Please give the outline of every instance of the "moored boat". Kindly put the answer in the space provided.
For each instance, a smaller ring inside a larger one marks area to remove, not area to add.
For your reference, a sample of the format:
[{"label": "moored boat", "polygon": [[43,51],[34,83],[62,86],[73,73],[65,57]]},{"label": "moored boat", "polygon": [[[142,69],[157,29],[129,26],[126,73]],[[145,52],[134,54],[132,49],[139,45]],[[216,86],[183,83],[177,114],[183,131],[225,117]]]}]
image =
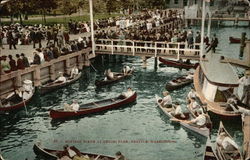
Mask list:
[{"label": "moored boat", "polygon": [[218,155],[216,155],[211,142],[210,138],[207,138],[206,146],[203,160],[219,160],[217,156]]},{"label": "moored boat", "polygon": [[217,54],[207,54],[205,58],[201,59],[200,65],[196,70],[194,74],[194,86],[197,94],[203,104],[207,104],[207,110],[221,116],[225,118],[240,117],[240,113],[234,112],[228,105],[227,101],[232,95],[236,94],[239,86],[239,80],[238,76],[234,71],[231,64],[225,62],[221,62],[221,56]]},{"label": "moored boat", "polygon": [[229,37],[230,44],[231,43],[241,43],[241,38]]},{"label": "moored boat", "polygon": [[162,98],[157,95],[155,95],[157,105],[162,112],[169,118],[170,118],[170,121],[180,123],[183,127],[188,129],[189,130],[195,132],[193,133],[198,133],[198,134],[203,136],[208,137],[210,133],[210,129],[205,126],[203,127],[199,127],[192,125],[189,124],[189,121],[193,119],[194,117],[188,113],[189,114],[185,114],[186,119],[180,119],[180,117],[175,117],[171,114],[172,108],[168,108],[162,107],[162,104],[161,106],[160,102]]},{"label": "moored boat", "polygon": [[97,80],[95,81],[95,85],[98,87],[110,84],[115,83],[119,81],[128,77],[131,77],[133,75],[134,69],[132,69],[128,74],[120,73],[115,73],[114,71],[114,77],[116,78],[112,79],[108,79],[104,78],[105,79]]},{"label": "moored boat", "polygon": [[41,86],[40,89],[40,93],[43,94],[54,91],[55,90],[56,90],[69,85],[75,82],[81,77],[82,73],[80,72],[79,71],[78,75],[73,78],[66,77],[68,78],[65,79],[67,79],[65,83],[59,82],[57,83],[51,82]]},{"label": "moored boat", "polygon": [[184,76],[182,76],[172,80],[167,83],[166,84],[165,86],[166,90],[171,91],[178,89],[179,89],[192,83],[193,82],[193,78],[186,75]]},{"label": "moored boat", "polygon": [[159,60],[160,62],[168,66],[169,67],[173,67],[186,69],[190,69],[194,68],[192,69],[198,68],[196,67],[200,64],[198,63],[194,63],[196,64],[190,63],[188,63],[177,61],[172,60],[164,59],[160,57]]},{"label": "moored boat", "polygon": [[[39,145],[41,144],[34,144],[33,149],[34,153],[38,156],[40,156],[49,160],[57,160],[61,158],[60,155],[64,155],[63,154],[64,151],[60,150],[55,150],[43,148]],[[82,155],[85,156],[89,157],[90,159],[97,160],[103,160],[101,159],[110,160],[114,160],[115,158],[115,157],[104,155],[92,153],[87,153],[81,152]]]},{"label": "moored boat", "polygon": [[135,101],[137,96],[137,94],[135,91],[131,91],[134,92],[129,96],[128,97],[122,96],[120,95],[114,98],[111,98],[99,101],[80,105],[80,107],[78,111],[64,111],[64,109],[54,110],[50,110],[50,117],[53,119],[60,119],[72,117],[76,117],[90,114],[95,113],[101,112],[106,110],[118,108],[119,107]]},{"label": "moored boat", "polygon": [[[230,159],[237,160],[242,160],[242,156],[240,151],[238,147],[239,146],[236,146],[236,147],[230,144],[230,145],[226,151],[223,147],[224,146],[219,145],[217,141],[219,140],[216,140],[216,153],[217,157],[221,160],[232,160]],[[225,139],[225,138],[233,140],[233,139],[229,133],[227,131],[224,126],[222,122],[220,120],[220,124],[218,132],[217,139],[221,136],[225,137],[224,138],[224,139],[220,141],[222,141],[226,140]],[[235,145],[237,145],[236,143],[235,143],[234,141]],[[222,143],[224,142],[220,142]]]},{"label": "moored boat", "polygon": [[243,144],[243,156],[244,160],[250,160],[250,115],[247,115],[243,116],[243,121],[242,125],[243,124],[242,128],[244,137]]}]

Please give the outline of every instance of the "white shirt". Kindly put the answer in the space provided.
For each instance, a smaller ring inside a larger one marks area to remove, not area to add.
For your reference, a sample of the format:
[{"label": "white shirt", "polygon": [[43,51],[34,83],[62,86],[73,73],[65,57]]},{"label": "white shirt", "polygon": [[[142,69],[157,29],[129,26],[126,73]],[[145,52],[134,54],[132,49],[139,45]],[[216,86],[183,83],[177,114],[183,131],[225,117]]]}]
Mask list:
[{"label": "white shirt", "polygon": [[219,135],[216,139],[216,143],[217,143],[223,147],[223,149],[225,149],[226,150],[230,145],[236,148],[237,149],[238,149],[238,145],[229,137],[227,136],[222,139]]},{"label": "white shirt", "polygon": [[195,123],[200,126],[201,126],[205,125],[206,121],[206,119],[205,115],[202,114],[200,115],[194,119],[190,121],[194,123]]},{"label": "white shirt", "polygon": [[183,114],[183,113],[182,109],[180,105],[178,105],[175,110],[175,115],[182,114]]},{"label": "white shirt", "polygon": [[172,104],[172,99],[170,95],[165,96],[162,100],[163,102],[164,107],[166,105],[168,105]]},{"label": "white shirt", "polygon": [[152,28],[152,23],[148,22],[150,23],[147,23],[147,30],[151,30]]},{"label": "white shirt", "polygon": [[65,83],[67,81],[65,77],[63,76],[59,77],[56,81],[56,82],[60,82]]},{"label": "white shirt", "polygon": [[196,97],[196,96],[195,92],[191,90],[188,94],[188,98],[190,99]]},{"label": "white shirt", "polygon": [[77,75],[79,72],[78,68],[74,67],[73,69],[72,67],[71,74],[72,75]]},{"label": "white shirt", "polygon": [[45,55],[41,52],[38,52],[39,58],[40,56],[41,63],[45,61],[44,56]]},{"label": "white shirt", "polygon": [[72,103],[71,106],[74,111],[78,111],[80,107],[78,103]]},{"label": "white shirt", "polygon": [[250,76],[243,76],[239,81],[239,83],[245,86],[246,86],[250,85]]}]

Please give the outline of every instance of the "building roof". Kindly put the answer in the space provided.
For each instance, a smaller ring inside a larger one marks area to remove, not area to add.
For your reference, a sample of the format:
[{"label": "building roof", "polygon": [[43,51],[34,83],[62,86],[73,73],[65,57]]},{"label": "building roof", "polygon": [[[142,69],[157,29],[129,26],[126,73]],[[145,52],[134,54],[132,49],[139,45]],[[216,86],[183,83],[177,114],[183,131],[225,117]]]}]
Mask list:
[{"label": "building roof", "polygon": [[229,63],[224,63],[220,62],[221,58],[221,55],[219,54],[207,54],[206,57],[207,60],[202,60],[200,63],[202,70],[207,79],[212,83],[213,83],[219,86],[238,86],[239,82],[238,84],[239,79],[238,76],[233,69],[232,65]]}]

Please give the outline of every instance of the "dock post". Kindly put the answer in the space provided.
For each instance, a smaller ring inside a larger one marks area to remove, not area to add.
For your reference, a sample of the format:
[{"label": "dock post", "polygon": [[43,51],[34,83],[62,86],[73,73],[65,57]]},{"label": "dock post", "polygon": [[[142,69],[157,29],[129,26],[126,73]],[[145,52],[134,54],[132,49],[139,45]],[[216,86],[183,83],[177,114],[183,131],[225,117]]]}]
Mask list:
[{"label": "dock post", "polygon": [[154,69],[157,70],[158,68],[158,57],[155,57],[154,64]]},{"label": "dock post", "polygon": [[41,79],[40,68],[36,68],[34,72],[34,76],[33,74],[34,80],[34,86],[37,87],[41,85]]},{"label": "dock post", "polygon": [[78,59],[78,69],[82,70],[83,68],[83,59],[82,55],[83,54],[79,55],[77,61]]},{"label": "dock post", "polygon": [[243,57],[244,50],[245,46],[246,34],[246,32],[243,32],[241,36],[241,41],[240,52],[239,57]]},{"label": "dock post", "polygon": [[66,74],[70,75],[71,68],[70,67],[70,59],[68,57],[65,61],[65,68]]},{"label": "dock post", "polygon": [[50,67],[50,72],[49,70],[50,76],[50,80],[54,81],[56,78],[55,70],[55,66],[53,63]]}]

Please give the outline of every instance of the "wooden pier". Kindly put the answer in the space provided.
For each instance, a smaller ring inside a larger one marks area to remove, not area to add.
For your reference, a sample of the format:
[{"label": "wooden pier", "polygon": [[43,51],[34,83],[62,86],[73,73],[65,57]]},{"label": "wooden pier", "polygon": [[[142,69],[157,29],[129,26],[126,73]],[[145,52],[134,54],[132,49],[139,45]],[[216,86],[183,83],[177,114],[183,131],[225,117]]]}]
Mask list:
[{"label": "wooden pier", "polygon": [[246,116],[244,116],[244,122],[242,128],[244,136],[243,145],[243,156],[244,160],[249,160],[250,158],[250,115]]},{"label": "wooden pier", "polygon": [[23,70],[14,71],[10,73],[2,75],[0,75],[0,97],[3,97],[22,86],[22,84],[23,80],[28,79],[32,81],[33,81],[35,87],[37,87],[51,80],[55,80],[58,76],[58,72],[63,72],[69,74],[72,68],[76,65],[77,65],[79,69],[82,69],[84,65],[89,67],[90,63],[89,59],[93,58],[92,54],[90,54],[92,48],[88,48],[80,51],[62,56],[56,59],[54,59],[48,62],[45,62],[39,65],[33,65]]}]

